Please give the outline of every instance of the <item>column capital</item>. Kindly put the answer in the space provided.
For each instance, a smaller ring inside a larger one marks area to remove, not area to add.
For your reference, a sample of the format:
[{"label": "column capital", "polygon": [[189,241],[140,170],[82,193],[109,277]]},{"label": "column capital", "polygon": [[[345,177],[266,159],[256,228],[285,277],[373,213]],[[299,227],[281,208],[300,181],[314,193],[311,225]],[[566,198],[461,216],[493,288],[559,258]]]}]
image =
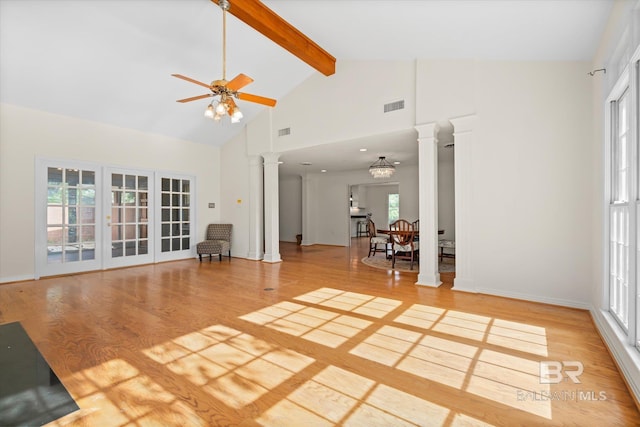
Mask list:
[{"label": "column capital", "polygon": [[281,153],[267,152],[269,153],[261,153],[261,155],[264,159],[264,163],[265,165],[276,164],[277,166]]},{"label": "column capital", "polygon": [[424,141],[426,139],[430,138],[434,138],[437,133],[439,129],[439,125],[435,122],[434,122],[418,125],[414,127],[418,133],[418,142]]},{"label": "column capital", "polygon": [[477,117],[475,114],[472,114],[449,119],[449,121],[453,124],[454,128],[454,136],[473,131]]}]

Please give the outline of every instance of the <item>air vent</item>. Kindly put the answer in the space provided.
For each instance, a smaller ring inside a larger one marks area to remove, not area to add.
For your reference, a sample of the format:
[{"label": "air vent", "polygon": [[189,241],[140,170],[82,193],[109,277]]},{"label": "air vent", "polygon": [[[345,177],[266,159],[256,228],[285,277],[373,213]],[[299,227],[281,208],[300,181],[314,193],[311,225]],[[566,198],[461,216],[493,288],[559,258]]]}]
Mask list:
[{"label": "air vent", "polygon": [[404,100],[399,100],[401,101],[392,102],[384,105],[384,113],[387,113],[393,111],[404,109]]},{"label": "air vent", "polygon": [[278,132],[278,136],[280,137],[290,135],[291,131],[291,130],[288,126],[288,128],[279,129]]}]

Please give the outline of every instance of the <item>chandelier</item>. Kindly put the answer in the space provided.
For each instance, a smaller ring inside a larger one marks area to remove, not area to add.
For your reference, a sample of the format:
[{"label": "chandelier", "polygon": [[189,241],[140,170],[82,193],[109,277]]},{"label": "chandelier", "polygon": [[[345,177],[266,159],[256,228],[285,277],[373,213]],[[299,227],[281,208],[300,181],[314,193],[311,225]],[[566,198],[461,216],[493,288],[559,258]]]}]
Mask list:
[{"label": "chandelier", "polygon": [[395,171],[395,166],[388,162],[384,156],[380,156],[378,160],[369,167],[369,171],[374,178],[388,178],[392,176]]}]

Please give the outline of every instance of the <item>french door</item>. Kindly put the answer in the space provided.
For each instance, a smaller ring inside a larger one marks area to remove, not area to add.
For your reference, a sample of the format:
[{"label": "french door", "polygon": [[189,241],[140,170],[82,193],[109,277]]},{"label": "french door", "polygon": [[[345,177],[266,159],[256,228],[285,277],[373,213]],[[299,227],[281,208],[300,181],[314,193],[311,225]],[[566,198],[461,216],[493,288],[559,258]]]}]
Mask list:
[{"label": "french door", "polygon": [[95,165],[83,163],[72,163],[61,161],[49,162],[38,159],[36,178],[36,231],[35,236],[36,258],[36,277],[43,275],[54,275],[93,270],[101,268],[101,247],[96,243],[101,241],[101,228],[99,224],[102,208],[101,200],[98,196],[101,186],[100,168]]},{"label": "french door", "polygon": [[171,174],[154,171],[117,168],[82,162],[36,159],[35,210],[36,214],[35,235],[35,248],[36,278],[48,276],[136,265],[195,257],[193,229],[194,180],[192,176]]},{"label": "french door", "polygon": [[160,196],[156,210],[160,214],[155,234],[160,237],[156,245],[157,261],[165,261],[184,258],[193,253],[194,241],[192,222],[193,216],[192,206],[193,200],[192,190],[194,177],[179,175],[158,174],[156,182]]},{"label": "french door", "polygon": [[105,181],[109,183],[109,191],[105,193],[107,199],[105,205],[109,207],[105,220],[105,268],[110,268],[150,263],[154,262],[153,243],[153,218],[150,211],[153,204],[153,173],[149,172],[123,169],[107,168],[105,172]]}]

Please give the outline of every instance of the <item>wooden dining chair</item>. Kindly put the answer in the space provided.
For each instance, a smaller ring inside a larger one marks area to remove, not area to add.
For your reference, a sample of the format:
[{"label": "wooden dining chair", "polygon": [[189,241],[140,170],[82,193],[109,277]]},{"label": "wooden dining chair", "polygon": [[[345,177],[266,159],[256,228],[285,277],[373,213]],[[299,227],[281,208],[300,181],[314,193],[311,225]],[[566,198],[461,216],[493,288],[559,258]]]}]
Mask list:
[{"label": "wooden dining chair", "polygon": [[[387,246],[389,242],[389,235],[383,234],[378,234],[375,224],[371,219],[368,219],[368,232],[370,240],[370,244],[368,257],[375,256],[375,253],[380,252],[386,254],[387,250]],[[378,245],[382,245],[382,248],[379,248]]]},{"label": "wooden dining chair", "polygon": [[419,248],[419,241],[414,240],[415,230],[412,223],[402,219],[399,219],[390,225],[391,246],[392,258],[392,268],[396,267],[395,266],[396,259],[405,259],[410,261],[410,268],[412,271],[414,263],[417,259]]}]

